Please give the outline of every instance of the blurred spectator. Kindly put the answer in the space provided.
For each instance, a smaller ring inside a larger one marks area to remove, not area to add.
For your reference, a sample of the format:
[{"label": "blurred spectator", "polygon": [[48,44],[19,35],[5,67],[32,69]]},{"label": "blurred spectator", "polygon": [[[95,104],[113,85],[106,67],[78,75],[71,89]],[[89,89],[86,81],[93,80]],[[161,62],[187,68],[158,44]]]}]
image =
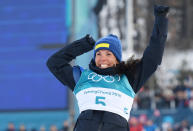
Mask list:
[{"label": "blurred spectator", "polygon": [[187,98],[189,99],[191,97],[190,94],[192,88],[193,90],[193,80],[191,76],[187,76],[184,80],[183,82],[186,88],[185,90],[187,93]]},{"label": "blurred spectator", "polygon": [[164,107],[164,99],[163,98],[161,88],[160,90],[159,88],[155,90],[154,99],[156,105],[157,106],[155,107],[160,109]]},{"label": "blurred spectator", "polygon": [[189,101],[189,105],[190,109],[193,109],[193,89],[191,89],[190,97]]},{"label": "blurred spectator", "polygon": [[148,88],[149,87],[144,87],[143,90],[138,93],[138,108],[141,109],[149,109],[151,106],[151,97],[150,92]]},{"label": "blurred spectator", "polygon": [[9,121],[8,126],[6,130],[7,131],[16,131],[14,124],[11,122],[10,123]]},{"label": "blurred spectator", "polygon": [[24,124],[20,125],[19,130],[20,131],[26,131],[26,129],[24,125],[22,125]]},{"label": "blurred spectator", "polygon": [[183,120],[180,125],[177,129],[177,131],[189,131],[190,129],[189,122],[187,120]]},{"label": "blurred spectator", "polygon": [[57,131],[57,127],[55,125],[51,125],[50,130],[51,131]]},{"label": "blurred spectator", "polygon": [[175,99],[175,103],[177,108],[181,108],[188,107],[188,100],[186,98],[186,94],[185,89],[186,87],[182,85],[181,86],[177,86],[174,90],[175,96],[176,96]]},{"label": "blurred spectator", "polygon": [[155,109],[154,112],[154,117],[159,117],[160,115],[160,111],[157,109]]},{"label": "blurred spectator", "polygon": [[61,131],[68,131],[69,129],[69,122],[68,121],[64,121],[63,125],[61,129]]},{"label": "blurred spectator", "polygon": [[193,124],[190,128],[190,131],[193,131]]},{"label": "blurred spectator", "polygon": [[45,127],[43,126],[41,126],[40,129],[40,131],[46,131]]},{"label": "blurred spectator", "polygon": [[174,121],[172,117],[170,116],[165,116],[163,119],[162,123],[161,127],[162,125],[162,130],[165,131],[169,131],[167,130],[171,131],[173,128],[172,124],[173,126],[174,122]]},{"label": "blurred spectator", "polygon": [[152,120],[147,120],[146,125],[144,127],[145,131],[156,131],[158,128],[153,122]]},{"label": "blurred spectator", "polygon": [[165,110],[167,108],[168,110],[171,106],[171,103],[174,99],[174,94],[172,90],[170,89],[164,89],[163,94],[163,104],[164,102],[163,107]]},{"label": "blurred spectator", "polygon": [[146,124],[147,118],[147,115],[143,114],[142,113],[139,117],[139,123],[143,128]]},{"label": "blurred spectator", "polygon": [[132,107],[135,111],[136,110],[138,109],[138,97],[137,95],[134,99]]},{"label": "blurred spectator", "polygon": [[159,109],[155,109],[153,112],[153,116],[150,118],[152,119],[154,123],[159,124],[162,119],[162,117]]},{"label": "blurred spectator", "polygon": [[139,123],[137,118],[135,117],[131,117],[129,121],[130,129],[130,131],[143,131],[143,126],[140,124]]},{"label": "blurred spectator", "polygon": [[34,128],[32,128],[31,131],[38,131]]}]

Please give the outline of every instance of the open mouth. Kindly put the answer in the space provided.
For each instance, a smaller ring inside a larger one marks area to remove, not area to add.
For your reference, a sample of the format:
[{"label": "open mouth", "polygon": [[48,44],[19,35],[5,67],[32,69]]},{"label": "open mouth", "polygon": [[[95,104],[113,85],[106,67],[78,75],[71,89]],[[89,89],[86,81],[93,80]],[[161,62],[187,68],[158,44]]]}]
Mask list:
[{"label": "open mouth", "polygon": [[108,67],[108,65],[106,64],[101,64],[100,67],[101,68],[103,69]]}]

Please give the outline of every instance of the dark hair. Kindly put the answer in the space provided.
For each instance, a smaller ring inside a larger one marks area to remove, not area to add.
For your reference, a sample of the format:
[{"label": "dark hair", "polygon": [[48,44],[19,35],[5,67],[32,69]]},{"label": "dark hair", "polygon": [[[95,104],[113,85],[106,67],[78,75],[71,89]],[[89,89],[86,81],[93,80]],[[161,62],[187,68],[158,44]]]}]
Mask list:
[{"label": "dark hair", "polygon": [[134,59],[134,55],[130,57],[127,61],[123,61],[120,63],[116,65],[116,70],[117,74],[120,74],[118,75],[124,74],[128,75],[129,74],[134,76],[134,75],[136,71],[137,64],[142,60],[140,59]]}]

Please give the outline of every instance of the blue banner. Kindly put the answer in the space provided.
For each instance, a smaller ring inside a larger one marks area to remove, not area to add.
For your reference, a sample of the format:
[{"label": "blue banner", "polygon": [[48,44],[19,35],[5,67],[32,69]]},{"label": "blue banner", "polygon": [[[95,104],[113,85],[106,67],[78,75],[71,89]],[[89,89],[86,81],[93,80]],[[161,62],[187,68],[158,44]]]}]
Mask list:
[{"label": "blue banner", "polygon": [[0,10],[0,30],[0,42],[1,40],[0,49],[0,111],[32,110],[62,109],[67,108],[68,104],[67,88],[65,87],[51,74],[46,66],[46,62],[49,56],[50,56],[59,49],[54,48],[50,48],[58,44],[62,45],[67,42],[68,32],[69,27],[67,27],[66,10],[67,7],[66,0],[47,0],[31,1],[19,0],[15,1],[5,0],[0,2],[1,7]]}]

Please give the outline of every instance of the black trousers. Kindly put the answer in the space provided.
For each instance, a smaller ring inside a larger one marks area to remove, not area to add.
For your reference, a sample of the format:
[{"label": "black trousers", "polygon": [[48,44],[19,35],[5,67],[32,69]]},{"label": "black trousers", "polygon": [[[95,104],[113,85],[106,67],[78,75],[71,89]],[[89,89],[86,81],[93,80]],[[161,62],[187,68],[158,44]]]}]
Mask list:
[{"label": "black trousers", "polygon": [[117,125],[111,123],[101,122],[93,120],[84,120],[80,119],[82,120],[78,120],[75,126],[74,131],[129,131],[129,127],[128,126],[126,127],[117,126]]},{"label": "black trousers", "polygon": [[[123,121],[121,117],[111,113],[99,111],[88,111],[81,113],[77,121],[76,122],[74,129],[74,131],[129,131],[129,126],[127,121],[125,124],[125,119],[123,123],[122,121]],[[116,116],[111,116],[114,115]]]}]

